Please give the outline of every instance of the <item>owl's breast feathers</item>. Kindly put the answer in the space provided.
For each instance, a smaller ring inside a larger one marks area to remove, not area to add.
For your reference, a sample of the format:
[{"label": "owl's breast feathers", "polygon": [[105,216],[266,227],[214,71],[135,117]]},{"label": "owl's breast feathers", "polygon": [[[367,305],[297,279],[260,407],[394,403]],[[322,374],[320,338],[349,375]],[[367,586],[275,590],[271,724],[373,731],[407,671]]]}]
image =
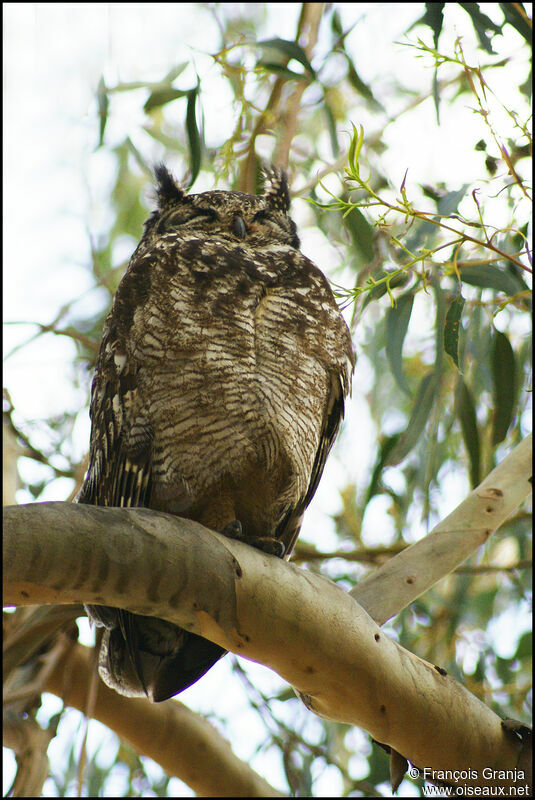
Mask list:
[{"label": "owl's breast feathers", "polygon": [[92,407],[93,425],[103,432],[91,454],[92,467],[101,474],[93,480],[100,485],[105,472],[122,504],[145,505],[192,517],[218,530],[237,517],[248,535],[275,535],[283,540],[289,555],[299,529],[300,517],[313,495],[343,414],[354,362],[349,334],[324,275],[301,252],[283,245],[254,250],[244,243],[167,234],[132,262],[118,290],[106,327],[93,388]]}]

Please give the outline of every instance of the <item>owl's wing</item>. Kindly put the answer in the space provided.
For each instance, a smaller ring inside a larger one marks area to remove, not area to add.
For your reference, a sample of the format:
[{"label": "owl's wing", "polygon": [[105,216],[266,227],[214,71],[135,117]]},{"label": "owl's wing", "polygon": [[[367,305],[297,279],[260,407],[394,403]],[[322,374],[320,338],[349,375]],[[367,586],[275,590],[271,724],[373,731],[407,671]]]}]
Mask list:
[{"label": "owl's wing", "polygon": [[[121,312],[122,295],[118,291],[115,307],[107,320],[91,394],[91,414],[92,424],[89,468],[86,479],[77,497],[77,502],[96,505],[122,507],[150,507],[152,480],[152,435],[140,401],[137,377],[137,365],[124,344],[127,332],[121,329],[121,321],[129,318]],[[140,616],[117,608],[90,605],[85,607],[92,619],[105,628],[99,661],[99,672],[104,681],[120,693],[129,696],[146,695],[154,701],[165,700],[195,682],[226,652],[222,647],[158,618]]]},{"label": "owl's wing", "polygon": [[137,418],[139,406],[135,364],[117,344],[111,342],[109,334],[104,335],[96,371],[92,386],[90,414],[92,423],[89,467],[86,479],[77,497],[77,502],[111,507],[148,507],[150,498],[152,458],[151,439],[148,429],[144,429]]},{"label": "owl's wing", "polygon": [[[92,422],[89,467],[87,476],[76,499],[78,503],[114,507],[148,507],[151,489],[151,458],[150,437],[141,435],[138,447],[126,447],[127,439],[132,440],[132,429],[135,425],[135,409],[139,407],[135,363],[127,358],[126,353],[111,340],[112,314],[107,321],[92,387],[90,413]],[[146,694],[133,615],[121,609],[114,609],[103,606],[86,606],[87,610],[96,623],[121,633],[128,656]]]},{"label": "owl's wing", "polygon": [[331,388],[322,424],[319,441],[307,490],[303,497],[293,508],[289,509],[279,526],[276,535],[285,545],[285,558],[289,557],[299,535],[304,512],[311,501],[315,493],[323,472],[327,458],[335,440],[344,414],[345,398],[349,390],[354,361],[352,353],[345,366],[338,372],[331,375]]}]

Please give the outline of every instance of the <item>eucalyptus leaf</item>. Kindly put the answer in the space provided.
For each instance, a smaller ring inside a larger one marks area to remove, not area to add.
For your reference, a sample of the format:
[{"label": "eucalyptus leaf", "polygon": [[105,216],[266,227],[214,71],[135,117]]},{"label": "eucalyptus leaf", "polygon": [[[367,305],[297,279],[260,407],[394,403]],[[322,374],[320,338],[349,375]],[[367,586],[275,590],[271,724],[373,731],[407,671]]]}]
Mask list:
[{"label": "eucalyptus leaf", "polygon": [[459,339],[460,323],[465,302],[465,300],[460,293],[453,298],[449,305],[446,315],[444,326],[444,350],[452,359],[456,367],[460,371],[458,354],[459,350]]},{"label": "eucalyptus leaf", "polygon": [[349,54],[343,51],[347,61],[348,69],[347,78],[350,84],[357,94],[361,96],[371,104],[371,106],[378,110],[384,110],[384,108],[380,102],[376,99],[371,88],[364,82],[358,73]]},{"label": "eucalyptus leaf", "polygon": [[493,398],[494,404],[492,442],[494,446],[503,441],[512,422],[516,401],[516,365],[514,352],[507,336],[496,329],[493,339],[491,354],[491,364],[493,383]]},{"label": "eucalyptus leaf", "polygon": [[470,468],[470,479],[472,488],[476,487],[481,482],[480,465],[480,443],[475,406],[472,394],[462,377],[463,376],[459,376],[456,389],[456,410],[459,418],[463,438],[469,458]]},{"label": "eucalyptus leaf", "polygon": [[298,61],[305,69],[313,79],[317,78],[315,72],[306,54],[298,43],[278,38],[268,39],[256,43],[256,47],[260,47],[263,51],[275,51],[284,57]]},{"label": "eucalyptus leaf", "polygon": [[101,77],[97,88],[97,102],[99,121],[99,136],[98,147],[102,146],[104,142],[104,135],[108,117],[109,105],[109,101],[108,90],[105,84],[103,77]]},{"label": "eucalyptus leaf", "polygon": [[414,299],[413,292],[408,292],[397,299],[396,306],[388,309],[386,316],[386,354],[391,371],[398,385],[406,394],[410,395],[410,391],[408,387],[403,373],[402,362],[402,350],[412,311]]},{"label": "eucalyptus leaf", "polygon": [[334,158],[338,158],[340,150],[337,135],[335,118],[329,103],[328,98],[325,94],[323,104],[331,145],[332,154]]},{"label": "eucalyptus leaf", "polygon": [[398,441],[386,459],[385,465],[396,465],[405,459],[420,439],[428,420],[436,398],[437,378],[434,371],[424,376],[421,381],[413,405],[411,415],[407,427],[401,434]]},{"label": "eucalyptus leaf", "polygon": [[417,24],[421,24],[426,25],[431,28],[433,35],[434,47],[437,48],[439,39],[443,24],[444,18],[443,14],[445,3],[437,2],[431,2],[429,3],[425,3],[425,14],[418,20]]},{"label": "eucalyptus leaf", "polygon": [[363,505],[364,509],[372,498],[381,491],[381,476],[384,468],[388,461],[390,454],[397,444],[401,435],[397,433],[392,436],[386,437],[382,439],[378,455],[372,474]]},{"label": "eucalyptus leaf", "polygon": [[498,3],[504,15],[506,22],[513,26],[528,43],[531,47],[532,39],[532,28],[531,21],[526,13],[522,3]]},{"label": "eucalyptus leaf", "polygon": [[494,54],[490,40],[487,34],[488,30],[495,34],[501,34],[501,27],[497,25],[485,14],[481,11],[478,3],[471,3],[464,2],[458,4],[468,13],[470,17],[477,36],[483,49],[490,54]]},{"label": "eucalyptus leaf", "polygon": [[196,118],[196,103],[198,95],[198,87],[188,93],[186,116],[186,127],[190,156],[190,168],[191,174],[188,189],[194,184],[200,170],[201,160],[201,137]]},{"label": "eucalyptus leaf", "polygon": [[266,71],[272,72],[288,80],[309,80],[309,77],[305,74],[298,73],[281,64],[266,61],[261,59],[257,62],[257,66],[263,67]]},{"label": "eucalyptus leaf", "polygon": [[[406,271],[397,273],[393,270],[384,270],[380,269],[372,274],[374,281],[378,281],[390,274],[394,276],[390,279],[389,286],[391,290],[397,288],[405,286],[409,280],[409,276]],[[385,282],[375,286],[369,290],[363,303],[363,310],[370,302],[378,300],[387,293],[387,287]]]},{"label": "eucalyptus leaf", "polygon": [[169,85],[152,91],[144,105],[144,109],[147,113],[153,110],[169,103],[177,99],[189,95],[189,90],[183,90],[175,89]]},{"label": "eucalyptus leaf", "polygon": [[374,259],[374,230],[372,226],[361,211],[355,207],[344,219],[344,224],[349,232],[354,246],[358,251],[365,265],[369,263]]},{"label": "eucalyptus leaf", "polygon": [[497,291],[501,291],[510,296],[513,296],[527,289],[526,284],[514,274],[505,271],[498,266],[491,264],[479,267],[475,266],[464,266],[459,270],[462,281],[471,285],[483,288],[488,288]]}]

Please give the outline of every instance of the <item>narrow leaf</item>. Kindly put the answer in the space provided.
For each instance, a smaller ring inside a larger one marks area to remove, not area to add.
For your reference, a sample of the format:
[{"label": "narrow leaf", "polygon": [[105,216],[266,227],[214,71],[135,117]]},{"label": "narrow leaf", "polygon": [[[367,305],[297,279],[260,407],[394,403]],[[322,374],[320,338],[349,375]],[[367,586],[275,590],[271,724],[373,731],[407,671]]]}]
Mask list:
[{"label": "narrow leaf", "polygon": [[344,219],[344,223],[350,234],[353,243],[366,265],[374,259],[374,229],[360,210],[355,207]]},{"label": "narrow leaf", "polygon": [[147,163],[139,151],[135,146],[129,136],[125,141],[128,148],[132,153],[138,164],[145,173],[150,179],[153,179],[153,172],[151,168]]},{"label": "narrow leaf", "polygon": [[307,55],[297,42],[277,38],[256,42],[256,45],[265,51],[273,50],[290,59],[294,59],[300,63],[314,80],[316,76],[315,72],[309,61]]},{"label": "narrow leaf", "polygon": [[97,102],[99,121],[99,138],[98,147],[102,146],[104,139],[105,128],[107,123],[109,106],[109,101],[108,90],[104,82],[104,80],[101,76],[97,89]]},{"label": "narrow leaf", "polygon": [[276,74],[280,77],[284,78],[287,80],[309,80],[308,76],[291,70],[287,67],[281,64],[275,63],[261,59],[257,62],[257,66],[260,66],[267,71]]},{"label": "narrow leaf", "polygon": [[165,148],[177,151],[183,153],[183,143],[178,139],[162,132],[156,125],[142,125],[143,129],[152,137],[157,141],[164,145]]},{"label": "narrow leaf", "polygon": [[495,265],[490,264],[482,267],[465,266],[460,269],[460,273],[462,281],[475,286],[492,289],[496,291],[502,291],[511,297],[527,289],[526,284],[516,276],[508,272]]},{"label": "narrow leaf", "polygon": [[[386,283],[381,283],[368,291],[363,303],[363,310],[371,302],[380,299],[387,291]],[[393,276],[389,283],[390,289],[398,288],[406,285],[409,279],[407,272],[406,271]],[[374,272],[371,276],[376,281],[380,280],[389,274],[393,274],[393,270],[381,270]]]},{"label": "narrow leaf", "polygon": [[379,453],[374,467],[364,502],[364,508],[372,498],[381,491],[381,476],[389,455],[399,440],[401,434],[397,433],[392,436],[384,438],[381,442]]},{"label": "narrow leaf", "polygon": [[167,73],[162,82],[163,83],[172,83],[185,69],[189,65],[190,61],[186,61],[180,63],[176,65]]},{"label": "narrow leaf", "polygon": [[356,70],[353,62],[348,53],[343,51],[344,56],[346,57],[348,68],[347,78],[349,83],[356,92],[370,103],[375,108],[378,110],[384,110],[382,104],[376,99],[370,86],[364,82]]},{"label": "narrow leaf", "polygon": [[[427,25],[432,29],[434,45],[435,51],[438,47],[438,43],[443,24],[443,11],[445,3],[432,3],[425,3],[426,10],[425,14],[419,21],[419,23]],[[435,66],[432,84],[432,90],[437,120],[437,124],[440,124],[439,104],[440,100],[438,82],[438,70]]]},{"label": "narrow leaf", "polygon": [[494,408],[493,419],[492,442],[494,446],[503,441],[511,424],[514,414],[516,395],[516,366],[514,352],[507,336],[503,333],[496,330],[493,338],[491,354],[491,364],[493,383],[493,392]]},{"label": "narrow leaf", "polygon": [[532,30],[531,21],[528,16],[522,3],[498,3],[504,15],[506,22],[513,26],[524,38],[531,46],[532,39]]},{"label": "narrow leaf", "polygon": [[410,395],[410,391],[408,387],[403,373],[402,362],[402,350],[412,311],[414,299],[412,292],[408,292],[397,299],[396,306],[388,309],[386,317],[386,354],[391,371],[398,385],[406,394]]},{"label": "narrow leaf", "polygon": [[452,359],[459,372],[461,372],[458,359],[460,323],[465,300],[460,293],[453,298],[447,310],[444,327],[444,350]]},{"label": "narrow leaf", "polygon": [[437,49],[439,37],[443,26],[443,12],[445,4],[446,3],[436,2],[425,3],[426,10],[424,16],[419,19],[417,23],[426,25],[430,27],[433,33],[434,48]]},{"label": "narrow leaf", "polygon": [[196,102],[198,94],[198,88],[189,91],[188,95],[186,117],[186,127],[190,156],[190,167],[191,175],[188,188],[193,185],[199,173],[201,162],[201,138],[196,119]]},{"label": "narrow leaf", "polygon": [[461,376],[459,376],[456,389],[456,410],[460,421],[462,434],[469,458],[470,468],[470,476],[471,486],[474,487],[478,485],[481,479],[480,472],[480,443],[475,406],[472,395],[469,389]]},{"label": "narrow leaf", "polygon": [[324,102],[323,106],[325,113],[330,140],[332,153],[334,158],[338,157],[340,151],[338,142],[335,118],[329,102],[328,96],[324,94]]},{"label": "narrow leaf", "polygon": [[419,440],[427,422],[434,403],[437,384],[435,372],[430,372],[421,380],[413,406],[411,416],[407,427],[400,436],[398,441],[385,461],[385,465],[395,465],[404,460]]},{"label": "narrow leaf", "polygon": [[189,95],[189,91],[175,89],[170,86],[166,86],[152,91],[144,105],[144,109],[147,113],[179,98]]},{"label": "narrow leaf", "polygon": [[469,15],[481,45],[485,51],[490,54],[494,54],[489,37],[487,35],[487,31],[491,31],[495,34],[501,34],[501,27],[497,25],[485,14],[481,11],[478,3],[471,3],[464,2],[459,4]]},{"label": "narrow leaf", "polygon": [[438,200],[437,207],[439,214],[447,216],[452,214],[458,210],[458,206],[462,199],[465,197],[469,184],[463,184],[460,189],[449,192],[443,196]]}]

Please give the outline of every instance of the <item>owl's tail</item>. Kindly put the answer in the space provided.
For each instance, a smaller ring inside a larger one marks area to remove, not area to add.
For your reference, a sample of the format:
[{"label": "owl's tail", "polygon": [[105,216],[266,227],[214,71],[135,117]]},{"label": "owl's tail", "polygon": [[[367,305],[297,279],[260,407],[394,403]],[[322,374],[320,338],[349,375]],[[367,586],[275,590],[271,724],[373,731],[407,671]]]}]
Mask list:
[{"label": "owl's tail", "polygon": [[99,657],[99,675],[109,687],[126,696],[146,696],[154,702],[164,701],[182,691],[194,683],[212,667],[227,651],[223,648],[193,633],[188,632],[164,620],[134,614],[118,609],[100,606],[88,606],[87,611],[96,624],[105,627]]}]

